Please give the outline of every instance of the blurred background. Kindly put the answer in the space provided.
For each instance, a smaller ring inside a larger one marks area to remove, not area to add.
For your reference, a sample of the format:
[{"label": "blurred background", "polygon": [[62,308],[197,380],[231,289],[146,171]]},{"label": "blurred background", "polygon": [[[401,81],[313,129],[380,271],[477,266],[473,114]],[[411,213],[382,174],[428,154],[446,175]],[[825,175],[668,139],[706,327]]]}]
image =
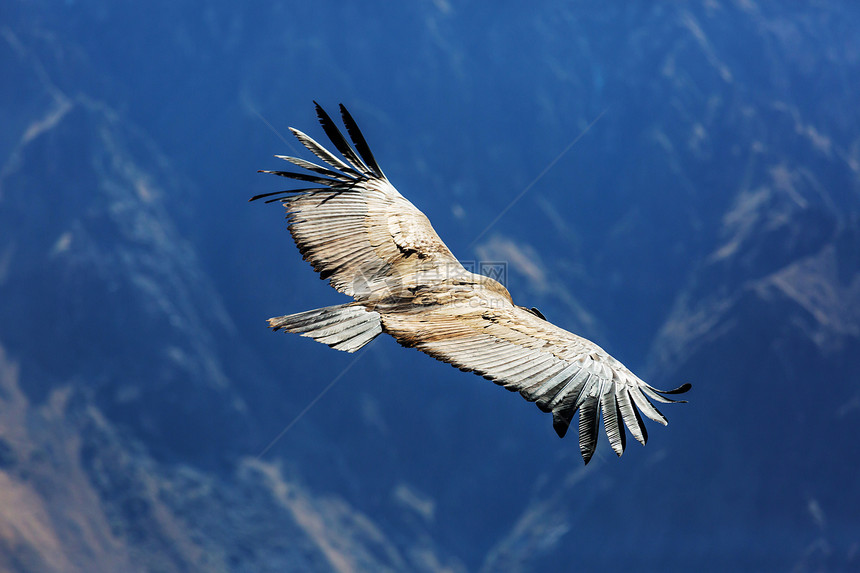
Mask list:
[{"label": "blurred background", "polygon": [[[3,0],[0,10],[0,515],[0,568],[4,571],[724,571],[860,571],[860,183],[860,6],[849,1],[707,0],[686,3],[417,1],[111,2],[104,0]],[[264,319],[346,301],[301,261],[277,206],[246,202],[285,183],[255,171],[283,167],[273,154],[303,154],[288,125],[324,141],[311,101],[335,111],[341,101],[351,110],[391,182],[422,211],[459,259],[508,263],[506,284],[519,305],[538,307],[552,322],[593,339],[657,388],[693,383],[688,405],[663,407],[670,427],[649,424],[650,442],[616,458],[603,435],[594,459],[584,468],[575,437],[558,440],[545,413],[494,385],[380,337],[358,359],[307,339],[270,333]],[[485,235],[479,234],[549,165],[553,165]]]}]

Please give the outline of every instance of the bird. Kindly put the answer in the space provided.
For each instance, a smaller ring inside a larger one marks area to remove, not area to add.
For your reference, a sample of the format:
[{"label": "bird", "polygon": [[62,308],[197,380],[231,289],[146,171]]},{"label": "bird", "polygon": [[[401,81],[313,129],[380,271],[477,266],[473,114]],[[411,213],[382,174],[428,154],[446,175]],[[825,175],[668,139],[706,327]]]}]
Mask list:
[{"label": "bird", "polygon": [[338,108],[351,144],[335,122],[317,102],[313,102],[322,128],[338,155],[295,127],[289,130],[322,164],[291,156],[274,156],[304,170],[259,170],[301,183],[300,188],[257,194],[250,201],[281,202],[286,209],[289,232],[304,259],[338,291],[353,298],[351,302],[267,319],[272,330],[296,333],[345,352],[354,353],[384,332],[404,347],[413,348],[467,372],[473,372],[521,396],[552,416],[553,429],[563,439],[577,412],[580,453],[586,465],[591,460],[598,442],[600,418],[612,450],[620,457],[626,448],[626,430],[643,446],[649,439],[642,415],[665,426],[668,420],[653,404],[686,402],[668,397],[689,391],[689,382],[669,391],[651,387],[598,345],[548,321],[537,309],[516,305],[506,287],[490,277],[472,273],[463,266],[436,233],[427,217],[394,187],[383,172],[352,115],[342,103]]}]

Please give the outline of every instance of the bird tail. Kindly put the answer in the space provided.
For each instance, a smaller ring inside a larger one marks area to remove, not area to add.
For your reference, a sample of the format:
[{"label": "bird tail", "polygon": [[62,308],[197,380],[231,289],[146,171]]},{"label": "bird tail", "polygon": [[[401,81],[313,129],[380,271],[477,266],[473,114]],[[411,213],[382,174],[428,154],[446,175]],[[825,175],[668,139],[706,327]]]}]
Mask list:
[{"label": "bird tail", "polygon": [[333,348],[351,353],[359,350],[382,332],[380,314],[355,303],[349,303],[341,305],[332,306],[290,315],[281,316],[268,319],[271,329],[296,333],[328,345]]}]

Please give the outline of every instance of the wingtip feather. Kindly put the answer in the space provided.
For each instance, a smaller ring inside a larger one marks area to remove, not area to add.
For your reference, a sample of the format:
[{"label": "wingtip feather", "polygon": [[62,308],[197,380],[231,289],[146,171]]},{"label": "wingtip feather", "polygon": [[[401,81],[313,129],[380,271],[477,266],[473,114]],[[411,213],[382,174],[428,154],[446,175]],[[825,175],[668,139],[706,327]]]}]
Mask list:
[{"label": "wingtip feather", "polygon": [[571,420],[565,416],[559,411],[553,411],[553,427],[557,434],[559,438],[564,438],[569,428],[570,422]]},{"label": "wingtip feather", "polygon": [[599,432],[599,419],[598,396],[590,396],[583,401],[579,414],[579,437],[580,449],[583,460],[587,464],[591,459],[596,449]]},{"label": "wingtip feather", "polygon": [[657,390],[658,393],[663,394],[670,394],[668,395],[687,393],[692,387],[692,383],[685,383],[680,386],[672,390],[665,391]]},{"label": "wingtip feather", "polygon": [[352,141],[361,158],[371,171],[376,177],[383,178],[384,176],[378,164],[357,123],[342,102],[339,107],[343,122]]}]

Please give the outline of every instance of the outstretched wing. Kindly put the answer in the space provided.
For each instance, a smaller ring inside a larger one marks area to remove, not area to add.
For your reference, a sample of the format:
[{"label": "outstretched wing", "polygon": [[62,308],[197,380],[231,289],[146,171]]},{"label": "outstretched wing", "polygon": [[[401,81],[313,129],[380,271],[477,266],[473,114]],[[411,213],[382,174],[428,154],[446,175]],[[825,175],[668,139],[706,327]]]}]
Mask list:
[{"label": "outstretched wing", "polygon": [[321,165],[295,157],[276,156],[310,172],[278,171],[262,171],[313,185],[309,187],[256,195],[251,200],[266,198],[267,202],[280,201],[285,205],[291,234],[303,256],[324,279],[328,278],[334,288],[359,300],[365,300],[394,280],[399,280],[417,267],[425,268],[462,267],[434,230],[426,216],[396,190],[380,169],[356,123],[344,106],[340,106],[341,116],[354,145],[350,145],[334,122],[319,104],[315,104],[320,123],[340,156],[336,155],[299,130],[290,129],[303,145],[326,164]]},{"label": "outstretched wing", "polygon": [[384,329],[403,345],[415,348],[466,371],[472,371],[536,403],[540,409],[553,414],[553,425],[560,438],[565,435],[575,413],[579,411],[578,431],[581,454],[587,464],[596,449],[600,416],[612,448],[620,457],[626,446],[625,425],[635,439],[645,445],[647,438],[647,431],[639,412],[665,426],[667,420],[650,401],[677,402],[665,396],[686,392],[690,387],[689,383],[670,391],[657,390],[644,382],[600,347],[490,293],[477,287],[468,300],[425,309],[421,312],[396,312],[383,315]]}]

